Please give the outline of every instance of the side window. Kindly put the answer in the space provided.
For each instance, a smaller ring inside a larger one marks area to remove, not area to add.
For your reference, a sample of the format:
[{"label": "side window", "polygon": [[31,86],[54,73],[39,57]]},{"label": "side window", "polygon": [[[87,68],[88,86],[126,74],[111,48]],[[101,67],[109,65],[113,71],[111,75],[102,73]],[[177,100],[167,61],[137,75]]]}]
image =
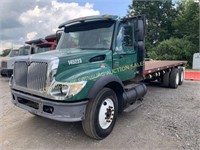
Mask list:
[{"label": "side window", "polygon": [[117,53],[123,53],[127,51],[129,51],[133,49],[133,29],[131,25],[121,24],[119,27],[119,28],[116,40],[116,46],[115,48]]},{"label": "side window", "polygon": [[124,26],[124,38],[123,43],[124,47],[133,47],[133,29],[131,25],[128,25]]},{"label": "side window", "polygon": [[116,51],[116,52],[121,53],[123,52],[123,43],[124,33],[124,29],[123,25],[120,25],[117,36],[116,41],[116,49],[115,47]]}]

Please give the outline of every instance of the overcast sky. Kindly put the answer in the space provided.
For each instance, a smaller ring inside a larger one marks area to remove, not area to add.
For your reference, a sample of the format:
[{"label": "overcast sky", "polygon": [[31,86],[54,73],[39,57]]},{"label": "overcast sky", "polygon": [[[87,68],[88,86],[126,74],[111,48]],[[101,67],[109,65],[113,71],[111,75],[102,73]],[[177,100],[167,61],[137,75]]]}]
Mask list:
[{"label": "overcast sky", "polygon": [[44,38],[46,35],[51,34],[56,32],[58,25],[65,21],[79,17],[92,15],[105,14],[110,14],[122,16],[126,15],[129,3],[130,5],[132,0],[0,0],[0,49],[10,48],[13,44],[13,48],[23,45],[25,41],[40,38]]}]

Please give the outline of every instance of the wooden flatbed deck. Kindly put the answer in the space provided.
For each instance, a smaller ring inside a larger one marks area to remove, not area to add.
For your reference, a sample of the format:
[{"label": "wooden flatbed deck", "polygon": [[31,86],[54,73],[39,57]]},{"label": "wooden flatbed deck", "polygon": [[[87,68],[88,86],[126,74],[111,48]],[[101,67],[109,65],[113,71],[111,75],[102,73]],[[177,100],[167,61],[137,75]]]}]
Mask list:
[{"label": "wooden flatbed deck", "polygon": [[177,66],[181,66],[186,64],[188,62],[186,61],[147,61],[146,60],[145,65],[144,75],[148,74],[162,70],[175,67]]}]

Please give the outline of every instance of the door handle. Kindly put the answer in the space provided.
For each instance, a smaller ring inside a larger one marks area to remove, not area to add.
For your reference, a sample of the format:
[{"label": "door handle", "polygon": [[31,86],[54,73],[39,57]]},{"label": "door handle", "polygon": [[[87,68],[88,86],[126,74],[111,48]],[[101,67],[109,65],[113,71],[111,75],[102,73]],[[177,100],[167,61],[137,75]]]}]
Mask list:
[{"label": "door handle", "polygon": [[120,60],[122,58],[124,58],[124,54],[120,54],[120,58],[119,56]]}]

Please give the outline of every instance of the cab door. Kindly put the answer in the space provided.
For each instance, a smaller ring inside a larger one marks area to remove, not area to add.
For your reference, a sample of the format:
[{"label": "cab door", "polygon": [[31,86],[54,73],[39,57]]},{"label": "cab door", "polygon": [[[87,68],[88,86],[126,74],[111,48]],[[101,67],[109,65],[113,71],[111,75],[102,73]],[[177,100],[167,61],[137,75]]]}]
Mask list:
[{"label": "cab door", "polygon": [[124,22],[120,22],[117,28],[117,30],[116,37],[114,42],[113,61],[113,66],[112,73],[117,74],[119,78],[123,81],[130,79],[135,77],[136,71],[136,67],[135,69],[134,65],[137,61],[137,54],[134,45],[134,24],[129,22],[125,23]]}]

